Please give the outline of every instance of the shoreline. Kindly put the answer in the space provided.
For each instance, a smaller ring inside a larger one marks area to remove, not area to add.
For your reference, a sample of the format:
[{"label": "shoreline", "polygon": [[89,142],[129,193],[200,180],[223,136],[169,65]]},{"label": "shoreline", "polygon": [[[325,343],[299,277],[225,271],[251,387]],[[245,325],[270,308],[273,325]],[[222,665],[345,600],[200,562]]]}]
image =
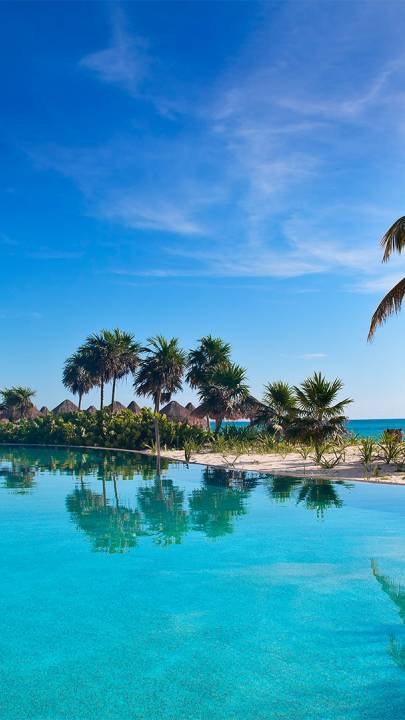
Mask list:
[{"label": "shoreline", "polygon": [[[276,453],[240,455],[234,465],[230,465],[220,454],[212,452],[194,452],[187,464],[184,455],[184,450],[165,450],[160,453],[162,458],[187,465],[194,464],[232,471],[239,471],[254,472],[300,479],[326,479],[337,482],[362,482],[377,484],[405,485],[405,470],[394,471],[392,465],[386,465],[375,460],[372,465],[372,472],[367,474],[358,456],[358,449],[353,445],[346,450],[346,457],[339,465],[332,469],[325,469],[316,465],[309,459],[305,460],[297,453],[289,453],[284,456]],[[139,454],[149,457],[155,457],[150,450],[137,450],[122,448],[98,446],[54,444],[22,443],[0,443],[0,447],[34,447],[77,450],[99,450],[105,452],[121,452]]]}]

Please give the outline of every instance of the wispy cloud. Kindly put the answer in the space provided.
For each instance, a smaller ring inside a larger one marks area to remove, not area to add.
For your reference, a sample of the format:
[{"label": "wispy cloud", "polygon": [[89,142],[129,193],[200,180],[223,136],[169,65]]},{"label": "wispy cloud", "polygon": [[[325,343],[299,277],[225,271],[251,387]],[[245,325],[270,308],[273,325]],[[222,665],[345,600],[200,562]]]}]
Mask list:
[{"label": "wispy cloud", "polygon": [[26,311],[4,310],[0,310],[0,320],[17,320],[24,319],[39,320],[43,317],[42,313],[37,312],[33,311]]},{"label": "wispy cloud", "polygon": [[280,357],[288,359],[306,360],[310,361],[311,360],[324,359],[328,357],[327,354],[318,352],[311,352],[313,353],[293,354],[280,354]]},{"label": "wispy cloud", "polygon": [[81,59],[80,65],[84,68],[95,73],[96,77],[103,82],[116,85],[134,95],[138,93],[142,82],[148,70],[150,60],[143,39],[133,37],[127,32],[123,15],[119,6],[117,4],[113,9],[112,43],[110,47],[88,54]]}]

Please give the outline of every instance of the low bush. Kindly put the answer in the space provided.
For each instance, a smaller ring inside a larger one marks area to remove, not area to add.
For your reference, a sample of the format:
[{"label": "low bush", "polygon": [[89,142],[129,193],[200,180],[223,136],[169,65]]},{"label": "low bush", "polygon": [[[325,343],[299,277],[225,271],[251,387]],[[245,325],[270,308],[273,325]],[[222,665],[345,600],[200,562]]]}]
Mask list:
[{"label": "low bush", "polygon": [[[139,414],[133,414],[129,409],[113,415],[107,410],[102,413],[89,414],[85,412],[77,412],[61,416],[53,415],[20,421],[16,423],[0,423],[0,443],[54,444],[67,445],[99,446],[137,450],[151,447],[154,441],[153,412],[144,408]],[[209,433],[201,428],[171,421],[165,415],[160,416],[161,442],[162,447],[183,449],[185,441],[192,441],[200,446],[209,440]]]}]

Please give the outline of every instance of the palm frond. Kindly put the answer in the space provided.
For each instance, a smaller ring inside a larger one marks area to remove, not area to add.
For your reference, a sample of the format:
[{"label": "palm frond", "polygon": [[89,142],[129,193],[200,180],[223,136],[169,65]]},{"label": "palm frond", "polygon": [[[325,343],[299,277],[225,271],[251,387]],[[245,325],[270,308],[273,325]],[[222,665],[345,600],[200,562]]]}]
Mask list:
[{"label": "palm frond", "polygon": [[382,325],[390,316],[399,312],[405,295],[405,276],[401,281],[396,284],[385,296],[380,303],[374,313],[372,318],[368,335],[368,341],[372,340],[378,326]]},{"label": "palm frond", "polygon": [[394,251],[401,253],[405,248],[405,215],[397,219],[384,235],[381,240],[381,244],[384,250],[383,262],[387,262]]}]

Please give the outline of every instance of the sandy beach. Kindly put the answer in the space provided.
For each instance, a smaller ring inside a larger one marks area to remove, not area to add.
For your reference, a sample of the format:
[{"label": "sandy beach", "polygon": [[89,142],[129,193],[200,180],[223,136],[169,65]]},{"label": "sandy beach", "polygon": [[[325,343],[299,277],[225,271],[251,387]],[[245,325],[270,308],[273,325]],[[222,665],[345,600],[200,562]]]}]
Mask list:
[{"label": "sandy beach", "polygon": [[[305,460],[297,453],[290,453],[284,456],[276,453],[262,454],[243,454],[237,458],[232,468],[236,470],[262,472],[278,475],[313,478],[326,478],[338,481],[355,481],[405,485],[405,469],[397,470],[396,464],[388,465],[375,460],[367,472],[359,457],[359,450],[354,446],[348,448],[345,453],[345,458],[334,468],[329,470],[319,467],[309,457]],[[230,467],[229,462],[234,459],[231,454],[226,461],[222,455],[212,452],[197,452],[192,454],[190,462],[223,468]],[[184,450],[168,450],[162,452],[162,457],[184,462]]]}]

